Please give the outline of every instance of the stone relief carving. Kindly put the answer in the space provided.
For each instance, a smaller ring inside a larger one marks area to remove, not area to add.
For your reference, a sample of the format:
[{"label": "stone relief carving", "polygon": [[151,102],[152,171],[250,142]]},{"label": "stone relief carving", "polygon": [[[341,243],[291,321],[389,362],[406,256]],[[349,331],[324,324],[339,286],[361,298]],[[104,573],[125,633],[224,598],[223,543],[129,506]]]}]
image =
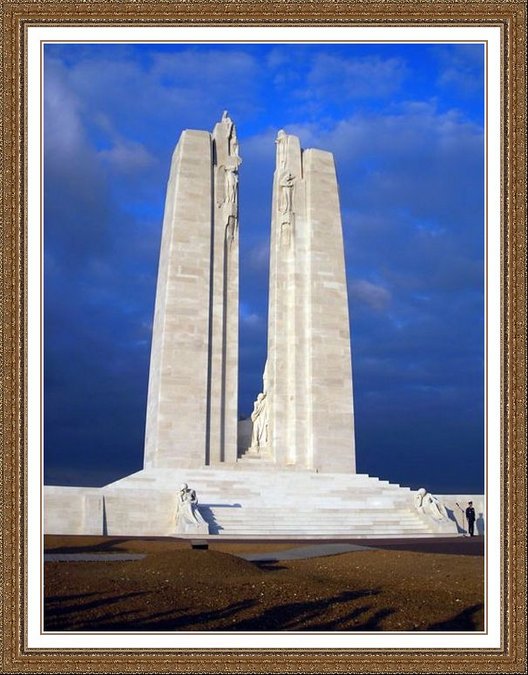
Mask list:
[{"label": "stone relief carving", "polygon": [[228,111],[224,110],[222,114],[221,123],[225,126],[226,130],[226,135],[228,139],[231,135],[233,128],[234,124],[232,120],[229,115]]},{"label": "stone relief carving", "polygon": [[429,516],[438,521],[449,520],[449,517],[445,507],[436,497],[426,491],[425,488],[420,488],[416,493],[414,497],[414,505],[417,511]]},{"label": "stone relief carving", "polygon": [[186,482],[181,485],[176,500],[176,507],[175,518],[176,532],[181,532],[185,533],[190,532],[208,533],[210,529],[198,510],[198,501],[195,490],[189,488]]},{"label": "stone relief carving", "polygon": [[229,116],[228,111],[224,109],[222,116],[221,122],[224,126],[226,130],[226,136],[228,140],[228,154],[238,159],[237,165],[241,163],[239,156],[239,146],[237,137],[236,133],[236,129],[232,120]]},{"label": "stone relief carving", "polygon": [[282,128],[278,133],[275,142],[277,146],[277,167],[280,174],[286,170],[287,154],[287,146],[288,138],[286,133]]},{"label": "stone relief carving", "polygon": [[295,181],[295,177],[291,172],[287,172],[279,178],[279,196],[278,205],[280,216],[280,240],[281,244],[287,246],[291,243],[293,232],[294,217],[293,208],[293,201]]},{"label": "stone relief carving", "polygon": [[[220,162],[215,168],[215,185],[216,203],[219,208],[225,205],[229,205],[229,215],[236,215],[236,209],[238,193],[238,168],[242,162],[239,156],[239,147],[236,133],[236,129],[233,122],[229,116],[228,111],[224,109],[220,123],[223,128],[222,136],[227,144],[227,148],[223,150],[221,154],[222,158]],[[227,157],[224,155],[227,149]],[[226,228],[228,223],[226,217]]]},{"label": "stone relief carving", "polygon": [[228,203],[237,203],[238,169],[236,165],[234,166],[225,166],[225,201]]},{"label": "stone relief carving", "polygon": [[239,147],[238,140],[236,134],[236,132],[233,128],[233,133],[230,139],[230,144],[229,151],[230,155],[236,157],[238,160],[238,164],[240,164],[242,160],[240,159],[239,154]]},{"label": "stone relief carving", "polygon": [[293,210],[293,196],[295,176],[290,172],[288,172],[282,176],[279,181],[280,190],[279,209],[281,214],[286,215],[291,214]]},{"label": "stone relief carving", "polygon": [[254,409],[251,418],[253,425],[251,444],[251,449],[254,450],[265,448],[268,444],[268,408],[267,393],[260,393],[257,398],[254,404]]}]

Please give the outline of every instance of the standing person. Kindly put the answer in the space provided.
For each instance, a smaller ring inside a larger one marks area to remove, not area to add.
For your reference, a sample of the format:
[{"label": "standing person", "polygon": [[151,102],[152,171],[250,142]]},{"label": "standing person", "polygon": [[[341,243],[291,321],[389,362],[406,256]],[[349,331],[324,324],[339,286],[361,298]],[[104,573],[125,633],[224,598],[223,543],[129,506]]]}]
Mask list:
[{"label": "standing person", "polygon": [[476,518],[475,511],[473,507],[473,502],[469,500],[465,513],[468,524],[468,530],[470,536],[474,536],[474,526]]}]

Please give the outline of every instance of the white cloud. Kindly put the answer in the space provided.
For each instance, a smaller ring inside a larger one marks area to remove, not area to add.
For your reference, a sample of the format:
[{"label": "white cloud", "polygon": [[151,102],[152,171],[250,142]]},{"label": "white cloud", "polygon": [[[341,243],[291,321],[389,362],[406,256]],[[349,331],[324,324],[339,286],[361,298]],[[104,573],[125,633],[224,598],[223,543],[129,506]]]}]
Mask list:
[{"label": "white cloud", "polygon": [[389,304],[391,300],[391,293],[386,288],[363,279],[359,279],[348,282],[349,295],[352,300],[356,300],[365,303],[373,309],[379,311],[384,310]]},{"label": "white cloud", "polygon": [[310,89],[309,94],[314,94],[320,98],[333,98],[340,101],[344,98],[370,98],[388,96],[399,89],[407,71],[406,65],[401,59],[395,58],[384,59],[380,57],[345,58],[323,53],[319,53],[314,59],[307,79],[307,83]]},{"label": "white cloud", "polygon": [[46,64],[45,77],[44,117],[46,140],[46,152],[64,161],[78,153],[85,141],[85,136],[80,114],[81,104],[80,99],[72,89],[68,81],[67,73],[61,63],[53,59],[49,59]]},{"label": "white cloud", "polygon": [[114,168],[123,173],[131,173],[148,167],[154,163],[155,159],[141,143],[136,142],[125,139],[116,139],[113,146],[109,149],[100,151],[98,154],[104,160],[108,161]]},{"label": "white cloud", "polygon": [[465,96],[472,94],[483,88],[483,70],[484,48],[482,44],[463,44],[456,46],[451,45],[449,49],[439,47],[436,52],[440,62],[438,84],[442,87],[452,87]]},{"label": "white cloud", "polygon": [[240,84],[240,77],[244,81],[254,76],[258,65],[254,57],[246,52],[225,51],[218,49],[202,50],[196,51],[192,47],[187,50],[169,54],[158,54],[153,57],[153,62],[150,72],[157,80],[169,84],[172,79],[178,83],[195,84],[199,81],[201,87],[205,81],[214,86],[223,86],[234,81]]},{"label": "white cloud", "polygon": [[239,307],[240,322],[247,327],[253,329],[258,329],[265,328],[265,324],[264,319],[261,315],[256,312],[245,303],[241,301]]},{"label": "white cloud", "polygon": [[248,256],[250,265],[253,270],[260,272],[267,272],[269,268],[269,240],[260,243],[251,249]]}]

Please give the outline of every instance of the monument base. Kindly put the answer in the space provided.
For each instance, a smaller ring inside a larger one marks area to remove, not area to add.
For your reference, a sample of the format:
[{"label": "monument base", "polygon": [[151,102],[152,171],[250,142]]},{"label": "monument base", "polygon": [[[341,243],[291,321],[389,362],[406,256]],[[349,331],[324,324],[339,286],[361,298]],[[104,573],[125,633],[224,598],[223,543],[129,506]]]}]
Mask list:
[{"label": "monument base", "polygon": [[[239,470],[204,468],[195,470],[155,469],[143,470],[101,488],[75,488],[45,487],[45,534],[97,534],[115,536],[173,536],[196,537],[196,533],[178,532],[174,521],[175,505],[179,487],[184,481],[197,492],[199,512],[209,528],[209,537],[237,539],[350,539],[446,536],[464,532],[463,515],[443,496],[450,520],[440,523],[423,517],[414,507],[414,493],[410,489],[362,474],[337,474],[282,470],[264,471],[245,470],[239,462]],[[483,501],[476,496],[466,497],[458,495],[456,500],[461,503],[472,498],[477,511],[482,511]]]}]

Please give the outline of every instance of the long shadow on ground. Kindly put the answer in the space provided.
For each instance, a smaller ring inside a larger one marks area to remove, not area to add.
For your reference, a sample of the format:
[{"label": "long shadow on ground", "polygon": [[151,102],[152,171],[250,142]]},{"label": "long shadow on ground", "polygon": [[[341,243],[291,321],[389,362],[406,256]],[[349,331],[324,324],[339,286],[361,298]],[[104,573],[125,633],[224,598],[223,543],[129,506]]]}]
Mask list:
[{"label": "long shadow on ground", "polygon": [[[358,591],[345,591],[332,597],[308,602],[296,602],[279,605],[265,610],[257,616],[242,620],[233,625],[231,629],[239,631],[282,630],[321,630],[319,619],[321,615],[337,604],[347,603],[378,594],[378,591],[362,590]],[[343,628],[362,615],[370,611],[371,606],[351,607],[350,614],[333,622],[333,628]]]},{"label": "long shadow on ground", "polygon": [[[45,598],[44,624],[46,630],[81,630],[81,624],[86,620],[81,617],[75,617],[80,613],[96,610],[106,605],[117,605],[125,599],[145,595],[145,592],[131,592],[115,597],[105,597],[98,593],[86,593],[77,595],[61,596],[53,596]],[[78,600],[89,597],[94,598],[89,601],[78,602]],[[93,596],[99,596],[97,599]]]},{"label": "long shadow on ground", "polygon": [[[80,544],[68,546],[64,545],[55,546],[51,545],[45,545],[45,553],[85,553],[108,552],[118,552],[122,553],[126,551],[126,543],[134,540],[121,537],[114,537],[98,543],[88,544]],[[154,541],[160,541],[156,538],[142,537],[141,541],[145,542]]]},{"label": "long shadow on ground", "polygon": [[[220,609],[192,613],[188,607],[145,615],[145,609],[126,609],[125,605],[122,611],[117,611],[122,600],[137,594],[115,597],[106,597],[80,604],[59,607],[56,603],[60,598],[55,597],[46,605],[46,630],[119,631],[165,631],[188,630],[254,631],[343,630],[381,630],[380,623],[383,618],[393,613],[393,609],[384,609],[371,614],[372,606],[367,604],[356,607],[352,606],[345,616],[324,622],[318,618],[337,604],[350,603],[378,594],[378,591],[362,590],[344,592],[328,598],[305,602],[285,603],[259,612],[257,600],[245,599]],[[112,605],[111,611],[94,618],[83,617],[81,613],[105,605]],[[247,617],[247,612],[253,612],[253,616]],[[246,618],[240,617],[241,613],[246,614]]]},{"label": "long shadow on ground", "polygon": [[428,626],[426,630],[433,631],[473,631],[477,630],[477,623],[475,615],[485,606],[481,603],[479,603],[465,609],[456,615],[449,619],[444,621],[435,623]]}]

